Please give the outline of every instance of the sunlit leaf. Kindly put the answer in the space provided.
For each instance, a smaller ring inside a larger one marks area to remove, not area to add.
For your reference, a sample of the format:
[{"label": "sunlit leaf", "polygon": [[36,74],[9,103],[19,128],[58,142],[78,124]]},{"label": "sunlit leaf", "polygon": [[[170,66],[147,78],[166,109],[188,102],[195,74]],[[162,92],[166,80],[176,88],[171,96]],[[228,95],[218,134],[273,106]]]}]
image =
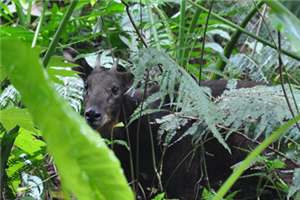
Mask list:
[{"label": "sunlit leaf", "polygon": [[[39,151],[41,146],[46,146],[45,142],[44,142],[41,140],[39,140],[31,134],[32,133],[23,129],[22,130],[21,128],[20,133],[16,138],[14,145],[27,152],[32,155],[33,155],[34,152]],[[41,153],[38,158],[41,159],[42,157]]]},{"label": "sunlit leaf", "polygon": [[12,129],[17,125],[26,129],[34,132],[37,133],[37,131],[34,127],[32,118],[29,113],[27,109],[20,109],[15,107],[11,107],[13,108],[2,110],[0,112],[0,120],[3,125],[7,130],[11,130]]},{"label": "sunlit leaf", "polygon": [[[38,58],[38,52],[34,49],[30,48],[19,41],[3,40],[1,44],[1,66],[5,67],[9,76],[10,80],[22,95],[22,101],[26,106],[30,112],[35,122],[43,133],[43,137],[47,144],[48,150],[52,155],[66,186],[75,194],[78,199],[133,199],[133,194],[128,185],[120,167],[120,163],[114,155],[114,154],[101,139],[98,133],[94,132],[85,122],[83,118],[70,108],[67,101],[61,99],[56,91],[54,86]],[[16,57],[19,59],[10,59]]]}]

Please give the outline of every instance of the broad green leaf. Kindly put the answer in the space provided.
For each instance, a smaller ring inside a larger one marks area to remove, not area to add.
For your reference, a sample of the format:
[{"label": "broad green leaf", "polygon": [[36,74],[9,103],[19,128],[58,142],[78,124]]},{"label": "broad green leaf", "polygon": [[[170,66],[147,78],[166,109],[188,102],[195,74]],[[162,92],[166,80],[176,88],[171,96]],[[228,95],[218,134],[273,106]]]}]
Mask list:
[{"label": "broad green leaf", "polygon": [[74,67],[78,66],[79,65],[71,63],[65,62],[61,62],[67,59],[66,58],[61,56],[54,56],[52,57],[51,58],[48,65],[50,67],[68,67],[66,68],[71,67],[69,68]]},{"label": "broad green leaf", "polygon": [[76,72],[71,70],[66,69],[62,69],[61,67],[61,69],[49,67],[50,68],[46,68],[48,69],[46,70],[50,77],[51,75],[52,79],[55,75],[56,78],[56,76],[69,77],[78,77],[75,75],[79,73]]},{"label": "broad green leaf", "polygon": [[[14,23],[12,19],[2,10],[0,10],[0,15],[1,15],[6,19],[10,21],[12,23]],[[0,1],[0,6],[2,4]]]},{"label": "broad green leaf", "polygon": [[208,42],[209,43],[205,43],[205,48],[211,48],[213,51],[220,52],[218,53],[223,54],[223,49],[220,45],[216,43]]},{"label": "broad green leaf", "polygon": [[228,40],[232,39],[231,38],[228,33],[223,30],[217,29],[213,29],[215,30],[211,30],[207,31],[207,35],[218,35]]},{"label": "broad green leaf", "polygon": [[300,19],[300,5],[298,1],[295,1],[285,0],[283,3],[284,6],[288,9],[299,19]]},{"label": "broad green leaf", "polygon": [[119,127],[124,127],[124,123],[122,122],[119,123],[114,126],[114,128]]},{"label": "broad green leaf", "polygon": [[5,10],[12,18],[13,16],[9,9],[4,3],[0,2],[0,4],[1,8]]},{"label": "broad green leaf", "polygon": [[52,155],[66,186],[75,194],[77,198],[86,200],[93,199],[125,200],[134,198],[132,192],[127,184],[125,177],[120,167],[120,163],[113,153],[102,140],[99,135],[86,124],[83,118],[70,108],[67,101],[61,99],[56,91],[54,86],[38,58],[38,52],[19,41],[7,40],[1,41],[0,56],[1,54],[1,66],[6,68],[10,81],[19,91],[22,96],[22,101],[31,113],[35,123],[42,131],[43,137],[47,144],[48,150]]},{"label": "broad green leaf", "polygon": [[291,43],[295,49],[299,52],[300,52],[300,20],[283,5],[279,2],[277,1],[273,1],[263,0],[267,5],[271,7],[274,12],[271,16],[272,24],[277,30],[282,31],[287,38],[291,41]]},{"label": "broad green leaf", "polygon": [[0,121],[6,129],[8,131],[12,129],[17,125],[31,131],[35,133],[37,133],[37,131],[34,127],[33,121],[27,109],[22,109],[14,107],[12,107],[12,108],[0,111]]},{"label": "broad green leaf", "polygon": [[122,3],[118,3],[114,1],[110,3],[106,10],[107,11],[113,12],[118,11],[124,11],[125,5]]},{"label": "broad green leaf", "polygon": [[6,26],[2,26],[0,30],[1,39],[21,40],[29,44],[32,42],[34,36],[34,32],[30,32],[28,31],[24,28],[20,27]]},{"label": "broad green leaf", "polygon": [[[20,129],[20,133],[16,138],[14,144],[16,146],[32,155],[35,154],[33,153],[42,149],[39,147],[46,146],[45,142],[44,142],[41,140],[36,139],[31,133],[30,131],[27,131],[23,129]],[[38,159],[40,159],[42,158],[42,154],[41,153],[38,157]]]}]

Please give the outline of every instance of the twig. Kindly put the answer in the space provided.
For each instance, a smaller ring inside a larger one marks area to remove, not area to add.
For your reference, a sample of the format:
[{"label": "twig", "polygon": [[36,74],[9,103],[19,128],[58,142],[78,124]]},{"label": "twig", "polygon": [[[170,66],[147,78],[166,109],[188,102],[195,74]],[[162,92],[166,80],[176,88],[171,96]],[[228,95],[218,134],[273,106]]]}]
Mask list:
[{"label": "twig", "polygon": [[[209,19],[210,17],[213,4],[213,0],[211,2],[211,3],[208,14],[205,26],[203,40],[202,45],[202,49],[200,62],[199,71],[199,86],[201,86],[201,80],[203,79],[201,79],[203,64],[204,53],[205,43],[206,35]],[[204,162],[205,164],[205,161]]]},{"label": "twig", "polygon": [[[134,21],[129,11],[129,4],[127,3],[123,0],[120,1],[126,6],[126,11],[133,26],[135,30],[142,42],[145,47],[148,48],[148,44],[147,46],[146,42],[141,34],[139,30],[134,22]],[[162,71],[163,73],[163,70],[161,66],[159,65],[157,65],[161,73]]]},{"label": "twig", "polygon": [[[281,152],[269,146],[267,148],[272,151],[288,160],[294,164],[295,166],[300,167],[300,165],[291,158],[287,156]],[[261,143],[257,141],[250,138],[241,132],[236,130],[235,129],[233,133],[236,133],[240,135],[246,139],[252,142],[252,143],[256,143],[258,145],[262,144]],[[219,125],[215,125],[223,129],[228,130],[232,130],[232,129]]]},{"label": "twig", "polygon": [[[256,34],[258,37],[261,30],[263,22],[263,18],[265,15],[267,7],[267,6],[265,3],[263,11],[261,15],[259,24]],[[258,41],[259,40],[255,39],[254,45],[251,55],[253,57],[255,53],[256,48]]]},{"label": "twig", "polygon": [[147,49],[148,47],[148,46],[145,41],[136,25],[135,24],[133,19],[129,11],[129,4],[127,3],[123,0],[120,1],[126,6],[126,11],[133,26],[142,42]]},{"label": "twig", "polygon": [[[284,86],[283,71],[283,64],[281,56],[281,35],[279,30],[278,32],[278,42],[279,46],[278,44],[279,58],[278,56],[279,62],[280,76],[281,84],[285,98],[288,106],[293,117],[294,118],[295,118],[295,114],[294,113],[291,105],[289,100]],[[300,131],[300,126],[298,122],[296,122],[296,125],[299,131]]]},{"label": "twig", "polygon": [[[282,71],[284,66],[283,65],[281,54],[282,54],[281,45],[281,37],[279,30],[278,33],[278,41],[279,45],[277,47],[277,45],[266,22],[261,13],[257,7],[255,3],[254,5],[256,6],[257,10],[258,14],[259,13],[263,20],[266,25],[267,29],[270,34],[273,44],[274,42],[275,49],[276,49],[278,53],[279,65],[281,77],[281,81],[282,89],[284,93],[284,95],[291,113],[293,117],[294,119],[295,117],[295,115],[289,101],[284,85],[284,79],[283,81]],[[298,114],[299,112],[294,95],[291,88],[289,78],[288,81],[289,85],[291,92],[291,93],[293,96],[296,108],[298,110]],[[295,122],[297,127],[300,133],[300,126],[298,122]]]}]

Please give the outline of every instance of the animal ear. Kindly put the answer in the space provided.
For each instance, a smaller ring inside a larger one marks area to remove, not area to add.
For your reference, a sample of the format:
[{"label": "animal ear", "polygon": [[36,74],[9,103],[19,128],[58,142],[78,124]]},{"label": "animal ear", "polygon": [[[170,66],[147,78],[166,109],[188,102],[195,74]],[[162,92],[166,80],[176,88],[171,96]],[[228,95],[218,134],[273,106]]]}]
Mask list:
[{"label": "animal ear", "polygon": [[72,70],[79,72],[81,73],[77,74],[85,81],[87,77],[91,72],[93,69],[86,61],[84,58],[81,58],[74,60],[76,56],[80,55],[80,53],[76,50],[72,48],[68,47],[67,48],[63,48],[63,54],[66,59],[67,57],[67,61],[71,63],[73,63],[79,65],[78,67],[73,67]]},{"label": "animal ear", "polygon": [[117,72],[116,75],[121,77],[125,90],[128,90],[132,85],[134,81],[134,75],[130,72]]}]

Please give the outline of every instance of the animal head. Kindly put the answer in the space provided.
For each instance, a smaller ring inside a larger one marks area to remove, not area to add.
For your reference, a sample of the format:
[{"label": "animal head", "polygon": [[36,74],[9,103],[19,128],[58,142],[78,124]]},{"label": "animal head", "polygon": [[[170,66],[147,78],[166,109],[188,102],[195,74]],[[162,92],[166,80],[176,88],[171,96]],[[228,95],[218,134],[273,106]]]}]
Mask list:
[{"label": "animal head", "polygon": [[111,69],[107,69],[100,67],[100,63],[101,53],[97,58],[95,67],[93,68],[88,64],[84,58],[80,58],[76,60],[73,59],[80,54],[79,52],[71,48],[64,48],[63,53],[69,62],[79,65],[78,67],[75,67],[72,69],[81,73],[77,74],[81,77],[84,83],[83,97],[84,99],[84,117],[87,123],[94,129],[100,133],[102,137],[109,138],[114,125],[115,125],[120,121],[118,121],[124,99],[124,95],[126,91],[130,88],[133,82],[134,78],[133,74],[129,72],[117,72],[116,69],[118,64],[118,60],[114,63]]}]

